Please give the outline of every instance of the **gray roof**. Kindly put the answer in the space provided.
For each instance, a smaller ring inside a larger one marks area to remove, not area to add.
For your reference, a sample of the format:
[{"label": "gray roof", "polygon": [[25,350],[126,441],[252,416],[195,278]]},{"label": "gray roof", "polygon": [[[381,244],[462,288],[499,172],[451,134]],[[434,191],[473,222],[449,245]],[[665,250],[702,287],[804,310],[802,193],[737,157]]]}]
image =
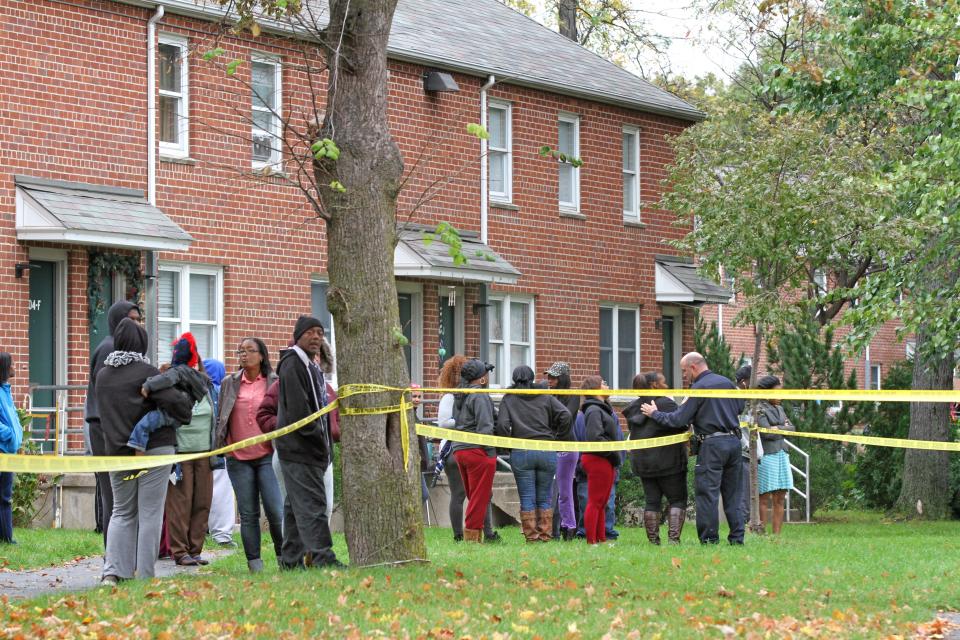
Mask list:
[{"label": "gray roof", "polygon": [[691,259],[678,256],[657,255],[654,260],[693,293],[695,303],[728,303],[733,294],[730,290],[711,281],[698,273],[698,269]]},{"label": "gray roof", "polygon": [[[392,59],[413,62],[485,77],[492,74],[500,82],[542,89],[552,92],[669,116],[688,121],[701,121],[706,115],[682,99],[621,68],[496,0],[398,0],[387,53]],[[135,4],[161,4],[173,12],[209,18],[222,16],[222,6],[210,0],[121,0]],[[315,8],[318,20],[326,20],[326,1],[308,0]],[[284,30],[283,25],[267,23],[268,27]]]},{"label": "gray roof", "polygon": [[176,246],[186,249],[193,238],[159,209],[147,202],[142,191],[76,182],[42,179],[26,176],[15,176],[16,186],[43,210],[37,213],[46,219],[46,224],[38,224],[39,218],[33,218],[17,233],[26,239],[43,239],[35,235],[31,238],[29,234],[59,233],[65,241],[75,241],[79,243],[134,248],[172,248]]},{"label": "gray roof", "polygon": [[410,276],[419,275],[444,279],[483,282],[515,283],[522,274],[506,260],[481,241],[477,232],[458,231],[462,243],[461,252],[467,259],[467,264],[456,266],[448,245],[438,239],[427,239],[435,228],[416,224],[406,224],[398,232],[400,243],[414,255],[422,265],[419,271],[414,269],[404,270],[403,266],[411,266],[398,260],[395,269],[398,276]]}]

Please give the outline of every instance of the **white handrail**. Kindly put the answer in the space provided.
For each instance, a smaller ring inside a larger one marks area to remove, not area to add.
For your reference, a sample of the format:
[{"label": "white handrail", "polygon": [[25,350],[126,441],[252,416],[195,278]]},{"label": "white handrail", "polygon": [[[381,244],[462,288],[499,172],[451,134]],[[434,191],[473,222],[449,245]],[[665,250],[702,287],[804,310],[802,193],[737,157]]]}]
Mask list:
[{"label": "white handrail", "polygon": [[799,490],[795,485],[787,494],[785,507],[786,513],[786,521],[790,523],[791,499],[791,493],[795,492],[805,500],[805,522],[809,523],[811,520],[811,501],[810,458],[809,454],[804,451],[785,438],[783,442],[789,449],[795,451],[804,458],[804,471],[802,471],[791,463],[790,467],[792,472],[794,472],[802,477],[804,481],[804,491]]}]

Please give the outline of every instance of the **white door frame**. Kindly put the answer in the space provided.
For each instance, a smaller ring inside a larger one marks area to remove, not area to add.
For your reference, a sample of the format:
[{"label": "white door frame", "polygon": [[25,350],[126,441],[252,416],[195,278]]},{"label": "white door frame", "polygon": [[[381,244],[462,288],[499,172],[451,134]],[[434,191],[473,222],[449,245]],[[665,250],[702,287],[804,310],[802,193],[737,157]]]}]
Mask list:
[{"label": "white door frame", "polygon": [[52,262],[56,264],[55,285],[55,298],[57,302],[57,308],[55,314],[55,328],[54,332],[56,341],[55,362],[55,375],[54,384],[64,386],[67,382],[68,366],[67,351],[68,329],[68,308],[67,286],[68,254],[67,250],[37,247],[29,247],[29,260]]},{"label": "white door frame", "polygon": [[423,333],[423,284],[397,281],[396,286],[398,294],[406,294],[411,295],[411,359],[411,381],[423,383],[423,352],[424,348]]}]

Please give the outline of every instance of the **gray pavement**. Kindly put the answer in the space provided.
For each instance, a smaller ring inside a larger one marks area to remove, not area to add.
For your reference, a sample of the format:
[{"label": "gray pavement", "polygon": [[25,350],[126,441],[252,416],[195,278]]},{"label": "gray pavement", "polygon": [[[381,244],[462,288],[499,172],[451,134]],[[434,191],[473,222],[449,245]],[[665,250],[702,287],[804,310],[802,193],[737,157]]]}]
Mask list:
[{"label": "gray pavement", "polygon": [[[0,571],[0,593],[12,599],[20,599],[36,597],[61,592],[74,592],[98,587],[103,563],[103,556],[95,556],[71,562],[62,565],[22,571]],[[197,573],[202,567],[177,566],[171,558],[157,561],[156,568],[156,577],[165,577],[187,573]],[[235,551],[232,549],[212,549],[203,553],[203,557],[212,563]]]}]

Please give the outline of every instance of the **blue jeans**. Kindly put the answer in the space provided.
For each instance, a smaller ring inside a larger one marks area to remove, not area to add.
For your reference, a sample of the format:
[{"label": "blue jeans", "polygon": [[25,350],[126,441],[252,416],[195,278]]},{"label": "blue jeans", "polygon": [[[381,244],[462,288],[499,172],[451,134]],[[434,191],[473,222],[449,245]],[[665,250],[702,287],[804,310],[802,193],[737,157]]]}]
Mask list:
[{"label": "blue jeans", "polygon": [[557,459],[555,451],[540,451],[515,449],[511,454],[510,463],[514,474],[519,496],[521,511],[547,510],[552,508],[552,499],[553,481],[556,470]]},{"label": "blue jeans", "polygon": [[166,425],[172,424],[169,418],[165,412],[159,409],[155,409],[148,412],[138,421],[130,435],[128,441],[127,446],[139,451],[145,451],[151,434],[160,428]]},{"label": "blue jeans", "polygon": [[253,460],[238,460],[230,456],[226,457],[226,468],[236,496],[241,526],[241,540],[247,560],[259,559],[261,555],[260,508],[261,501],[269,524],[269,528],[277,558],[279,559],[283,537],[282,529],[283,515],[283,502],[278,481],[272,466],[272,454]]},{"label": "blue jeans", "polygon": [[12,499],[14,480],[14,472],[0,472],[0,542],[13,542],[13,522]]}]

